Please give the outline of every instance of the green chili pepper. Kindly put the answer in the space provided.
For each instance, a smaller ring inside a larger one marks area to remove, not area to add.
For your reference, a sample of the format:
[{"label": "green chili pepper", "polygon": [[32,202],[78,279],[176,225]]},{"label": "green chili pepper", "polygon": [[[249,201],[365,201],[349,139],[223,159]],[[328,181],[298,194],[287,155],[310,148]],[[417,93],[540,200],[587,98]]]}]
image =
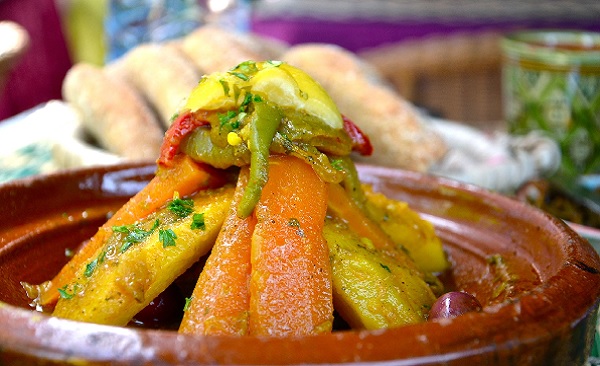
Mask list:
[{"label": "green chili pepper", "polygon": [[268,179],[268,159],[270,152],[270,147],[278,127],[283,117],[281,111],[273,105],[265,101],[254,103],[254,111],[250,117],[248,146],[251,154],[249,177],[248,183],[238,208],[238,216],[245,217],[249,216],[260,198],[261,191]]}]

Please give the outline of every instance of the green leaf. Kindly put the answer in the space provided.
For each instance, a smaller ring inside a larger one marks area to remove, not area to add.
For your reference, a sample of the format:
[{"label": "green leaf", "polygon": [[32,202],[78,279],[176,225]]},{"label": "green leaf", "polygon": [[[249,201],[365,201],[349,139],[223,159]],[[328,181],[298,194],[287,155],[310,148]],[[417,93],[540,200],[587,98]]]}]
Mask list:
[{"label": "green leaf", "polygon": [[59,294],[61,298],[68,299],[72,299],[75,295],[79,286],[76,282],[75,284],[73,284],[71,289],[69,289],[69,285],[66,285],[61,288],[58,289]]},{"label": "green leaf", "polygon": [[185,303],[183,311],[185,312],[189,310],[192,300],[192,297],[186,297],[185,299]]},{"label": "green leaf", "polygon": [[165,230],[159,230],[159,238],[160,242],[162,242],[164,248],[171,246],[175,246],[176,244],[175,239],[176,241],[177,237],[175,233],[172,229],[169,229]]},{"label": "green leaf", "polygon": [[85,269],[84,274],[86,277],[90,277],[92,275],[96,268],[98,263],[98,259],[96,259],[87,264]]},{"label": "green leaf", "polygon": [[221,85],[223,89],[225,95],[228,96],[229,96],[229,90],[230,92],[229,84],[228,82],[222,79],[220,79],[219,82]]},{"label": "green leaf", "polygon": [[194,202],[190,199],[186,199],[174,198],[167,206],[167,208],[176,215],[181,218],[185,218],[193,212]]},{"label": "green leaf", "polygon": [[152,227],[147,231],[135,225],[121,226],[113,226],[113,231],[122,233],[127,235],[123,240],[123,244],[120,249],[121,254],[122,253],[129,249],[133,244],[140,243],[153,233],[159,225],[160,221],[156,219]]},{"label": "green leaf", "polygon": [[232,75],[238,77],[238,78],[243,80],[246,81],[250,80],[250,77],[247,75],[243,73],[237,72],[228,72]]},{"label": "green leaf", "polygon": [[204,213],[197,213],[193,215],[192,222],[190,226],[191,229],[194,230],[198,229],[205,230],[205,228]]}]

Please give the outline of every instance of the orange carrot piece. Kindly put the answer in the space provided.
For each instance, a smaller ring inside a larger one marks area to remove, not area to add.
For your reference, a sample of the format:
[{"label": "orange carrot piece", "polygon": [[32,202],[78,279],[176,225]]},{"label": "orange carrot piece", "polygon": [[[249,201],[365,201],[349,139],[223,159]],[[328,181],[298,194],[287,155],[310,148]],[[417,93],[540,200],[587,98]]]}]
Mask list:
[{"label": "orange carrot piece", "polygon": [[229,212],[217,239],[200,275],[193,292],[189,305],[186,310],[179,329],[179,333],[205,335],[246,335],[248,328],[248,316],[250,296],[249,285],[251,270],[250,256],[252,235],[256,221],[255,217],[251,215],[245,218],[240,218],[237,214],[237,208],[241,200],[248,181],[248,168],[243,168],[240,173],[236,189]]},{"label": "orange carrot piece", "polygon": [[338,184],[331,183],[327,185],[328,195],[328,205],[330,210],[346,222],[353,232],[361,237],[366,238],[371,241],[373,246],[378,249],[391,249],[396,248],[394,244],[384,231],[374,222],[367,217],[364,213],[348,196],[345,190]]},{"label": "orange carrot piece", "polygon": [[254,212],[257,221],[252,239],[252,272],[250,284],[250,295],[249,334],[277,336],[318,334],[331,331],[333,316],[331,271],[327,246],[322,233],[327,207],[327,191],[325,183],[319,178],[310,166],[300,159],[288,156],[270,156],[269,161],[269,177]]},{"label": "orange carrot piece", "polygon": [[327,183],[328,201],[328,207],[335,215],[345,221],[350,229],[356,234],[362,238],[369,241],[364,244],[370,244],[373,248],[378,250],[395,259],[399,264],[416,271],[420,271],[412,259],[405,253],[399,250],[392,240],[377,223],[372,220],[352,201],[344,189],[338,184]]},{"label": "orange carrot piece", "polygon": [[59,294],[58,290],[73,281],[79,272],[85,269],[86,263],[96,256],[98,251],[102,249],[103,243],[112,233],[112,227],[131,224],[155,211],[167,202],[177,192],[183,197],[202,189],[220,186],[224,183],[224,177],[211,167],[198,164],[185,155],[177,155],[171,167],[159,167],[155,176],[144,188],[119,209],[73,257],[52,280],[38,286],[38,296],[35,301],[40,305],[50,305],[57,301]]}]

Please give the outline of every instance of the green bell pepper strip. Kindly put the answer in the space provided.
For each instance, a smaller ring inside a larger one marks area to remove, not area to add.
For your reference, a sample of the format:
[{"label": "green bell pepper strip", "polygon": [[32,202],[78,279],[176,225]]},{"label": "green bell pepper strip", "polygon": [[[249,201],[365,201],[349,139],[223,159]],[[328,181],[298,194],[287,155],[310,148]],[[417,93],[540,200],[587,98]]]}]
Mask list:
[{"label": "green bell pepper strip", "polygon": [[238,216],[243,217],[248,217],[252,212],[260,197],[262,189],[266,183],[268,178],[268,160],[271,144],[283,117],[281,111],[270,103],[265,101],[254,103],[254,112],[250,115],[248,145],[251,155],[248,184],[238,207]]}]

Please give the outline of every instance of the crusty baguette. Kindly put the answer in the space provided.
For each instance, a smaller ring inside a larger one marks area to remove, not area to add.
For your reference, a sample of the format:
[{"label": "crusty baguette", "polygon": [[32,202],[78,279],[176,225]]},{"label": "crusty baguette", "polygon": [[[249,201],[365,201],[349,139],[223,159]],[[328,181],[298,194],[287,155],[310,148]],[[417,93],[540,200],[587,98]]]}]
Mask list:
[{"label": "crusty baguette", "polygon": [[282,41],[277,39],[265,36],[255,33],[245,33],[245,37],[246,38],[242,37],[242,41],[247,43],[254,50],[262,56],[263,56],[263,60],[278,60],[281,56],[285,52],[289,49],[289,45]]},{"label": "crusty baguette", "polygon": [[442,138],[425,126],[413,106],[390,88],[377,80],[377,74],[354,54],[337,46],[326,44],[305,44],[291,47],[282,57],[283,60],[305,71],[323,85],[337,105],[340,111],[358,125],[370,138],[374,148],[374,154],[368,158],[356,157],[366,162],[424,172],[445,154],[447,148]]},{"label": "crusty baguette", "polygon": [[185,100],[200,79],[200,73],[192,61],[185,56],[172,45],[152,44],[145,44],[135,47],[118,60],[104,68],[112,76],[116,76],[124,79],[142,94],[149,104],[155,108],[164,127],[168,129],[173,114],[178,111]]},{"label": "crusty baguette", "polygon": [[227,70],[245,61],[250,60],[260,61],[274,59],[278,59],[282,52],[288,47],[283,43],[257,35],[249,35],[243,34],[213,26],[203,26],[188,35],[182,40],[181,45],[182,49],[196,65],[201,70],[206,73],[210,73]]},{"label": "crusty baguette", "polygon": [[88,64],[80,63],[74,65],[68,72],[63,82],[63,98],[75,108],[81,115],[83,124],[100,145],[109,151],[123,157],[133,160],[153,160],[158,156],[163,136],[163,131],[152,112],[137,92],[125,82],[119,79],[111,77],[105,73],[103,69]]}]

